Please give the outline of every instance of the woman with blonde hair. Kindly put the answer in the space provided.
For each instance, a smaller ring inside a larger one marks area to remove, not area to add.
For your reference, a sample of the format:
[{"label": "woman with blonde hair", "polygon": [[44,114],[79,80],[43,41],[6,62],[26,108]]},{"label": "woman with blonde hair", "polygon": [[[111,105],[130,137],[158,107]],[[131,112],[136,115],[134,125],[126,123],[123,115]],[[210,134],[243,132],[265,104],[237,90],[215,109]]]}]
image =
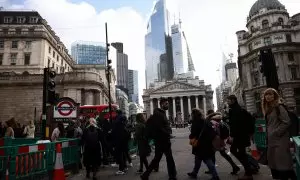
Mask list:
[{"label": "woman with blonde hair", "polygon": [[288,129],[291,124],[291,121],[285,108],[281,104],[280,97],[277,91],[272,88],[270,88],[264,91],[262,102],[262,110],[264,114],[266,120],[267,128],[267,155],[268,165],[271,170],[272,175],[273,179],[287,180],[288,179],[296,180],[296,176],[293,167],[293,163],[292,156],[290,150],[290,140],[289,133]]}]

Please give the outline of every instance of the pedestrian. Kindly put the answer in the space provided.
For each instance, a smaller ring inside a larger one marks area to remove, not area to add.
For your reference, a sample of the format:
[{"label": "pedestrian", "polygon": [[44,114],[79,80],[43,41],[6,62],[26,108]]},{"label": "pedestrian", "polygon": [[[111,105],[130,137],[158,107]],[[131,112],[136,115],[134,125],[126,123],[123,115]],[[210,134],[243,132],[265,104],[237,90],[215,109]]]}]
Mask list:
[{"label": "pedestrian", "polygon": [[161,159],[164,153],[165,157],[166,155],[167,166],[168,170],[169,180],[176,180],[176,174],[177,176],[176,168],[172,153],[171,144],[171,139],[172,129],[171,129],[169,120],[167,118],[166,114],[166,110],[168,110],[169,106],[168,99],[166,98],[161,98],[160,101],[160,108],[156,108],[153,113],[153,117],[149,118],[146,124],[146,134],[148,138],[154,139],[155,147],[155,155],[148,168],[141,176],[141,180],[148,180],[150,175],[153,170],[157,168]]},{"label": "pedestrian", "polygon": [[25,127],[23,132],[23,136],[24,134],[26,138],[34,138],[35,136],[34,137],[35,133],[35,126],[33,121],[31,120],[29,121],[28,122],[28,123]]},{"label": "pedestrian", "polygon": [[117,110],[117,115],[112,131],[112,138],[114,145],[116,158],[119,165],[119,169],[116,173],[116,175],[123,175],[126,173],[127,167],[127,159],[128,143],[129,135],[127,131],[125,126],[126,118],[123,114],[121,110]]},{"label": "pedestrian", "polygon": [[229,106],[229,111],[228,115],[230,130],[230,136],[227,141],[227,143],[231,145],[230,150],[231,153],[240,161],[243,166],[245,170],[245,172],[244,176],[240,177],[239,180],[251,180],[253,179],[252,172],[251,164],[250,164],[248,156],[246,152],[246,147],[249,147],[251,144],[250,139],[253,135],[254,133],[255,121],[250,113],[243,109],[241,107],[238,103],[237,98],[235,95],[231,95],[227,97],[227,102]]},{"label": "pedestrian", "polygon": [[193,155],[194,153],[195,157],[194,167],[192,172],[187,173],[189,177],[197,179],[196,178],[201,166],[202,161],[206,164],[213,177],[212,180],[219,180],[219,177],[216,169],[215,164],[213,161],[214,155],[215,154],[212,142],[216,135],[217,135],[210,123],[204,119],[204,116],[199,109],[193,109],[192,112],[192,122],[191,133],[189,137],[190,141],[190,143],[192,146],[192,153]]},{"label": "pedestrian", "polygon": [[272,175],[273,179],[287,180],[288,179],[296,180],[297,178],[295,172],[294,172],[292,156],[290,150],[290,141],[289,128],[291,124],[291,121],[289,117],[288,113],[285,108],[281,104],[280,97],[277,91],[272,88],[270,88],[264,91],[262,103],[262,109],[266,120],[267,128],[267,155],[268,165],[271,170]]},{"label": "pedestrian", "polygon": [[58,126],[53,130],[51,137],[51,141],[53,142],[58,140],[59,138],[64,137],[64,131],[65,133],[64,128],[64,126],[62,122],[60,122],[56,125]]},{"label": "pedestrian", "polygon": [[[221,113],[215,112],[213,111],[215,110],[208,110],[206,119],[211,122],[215,131],[221,133],[221,129],[220,129],[223,124],[224,128],[227,128],[225,122],[223,122],[223,118]],[[231,166],[233,170],[232,170],[231,174],[235,175],[236,174],[237,174],[240,169],[234,162],[230,156],[226,153],[226,146],[225,142],[228,137],[227,131],[226,134],[220,134],[222,145],[221,143],[221,148],[219,151],[219,152],[224,159],[228,161],[228,162]],[[215,155],[214,154],[213,159],[214,165],[216,162]],[[209,171],[204,172],[207,174],[211,174],[211,172]],[[229,130],[228,128],[228,132],[229,134]]]},{"label": "pedestrian", "polygon": [[145,133],[145,123],[146,123],[144,115],[142,113],[138,113],[136,116],[136,121],[137,123],[135,127],[135,142],[137,143],[139,158],[140,156],[140,167],[137,173],[143,173],[143,164],[147,170],[148,167],[148,163],[147,156],[149,156],[151,152],[151,148],[149,144],[148,140]]},{"label": "pedestrian", "polygon": [[15,122],[14,118],[11,118],[11,119],[5,122],[4,125],[5,129],[6,129],[5,133],[5,137],[8,137],[15,138],[15,135],[13,127],[15,123]]},{"label": "pedestrian", "polygon": [[94,118],[90,118],[89,123],[89,124],[84,131],[82,137],[82,143],[84,147],[83,157],[83,161],[84,165],[86,168],[86,178],[90,178],[90,173],[92,170],[93,174],[93,180],[96,180],[97,167],[101,165],[101,148],[100,144],[102,140],[102,133],[100,128],[96,125],[96,121]]}]

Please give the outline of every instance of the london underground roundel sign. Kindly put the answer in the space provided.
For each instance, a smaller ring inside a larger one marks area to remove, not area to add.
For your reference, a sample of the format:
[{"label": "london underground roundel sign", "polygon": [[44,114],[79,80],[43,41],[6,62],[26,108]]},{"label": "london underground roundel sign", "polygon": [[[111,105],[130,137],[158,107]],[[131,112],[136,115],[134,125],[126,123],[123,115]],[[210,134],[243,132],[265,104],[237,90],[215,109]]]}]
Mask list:
[{"label": "london underground roundel sign", "polygon": [[56,106],[54,108],[54,114],[53,112],[54,118],[77,118],[77,107],[75,103],[66,99],[58,102]]}]

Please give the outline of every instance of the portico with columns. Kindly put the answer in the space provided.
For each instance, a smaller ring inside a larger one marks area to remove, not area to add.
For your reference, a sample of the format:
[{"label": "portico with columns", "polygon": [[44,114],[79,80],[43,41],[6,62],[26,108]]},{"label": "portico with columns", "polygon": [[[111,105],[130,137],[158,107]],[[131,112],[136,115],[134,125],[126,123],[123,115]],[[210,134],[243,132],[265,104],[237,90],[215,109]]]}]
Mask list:
[{"label": "portico with columns", "polygon": [[166,84],[161,87],[154,89],[144,90],[144,94],[143,97],[145,109],[148,117],[152,114],[154,109],[160,107],[160,98],[163,97],[168,99],[169,105],[169,109],[166,113],[168,118],[172,121],[174,121],[177,113],[181,113],[181,117],[186,121],[189,117],[193,108],[198,108],[202,110],[202,111],[206,113],[208,109],[213,108],[212,100],[213,96],[213,92],[210,86],[206,86],[202,85],[196,86],[196,85],[181,81],[175,81]]}]

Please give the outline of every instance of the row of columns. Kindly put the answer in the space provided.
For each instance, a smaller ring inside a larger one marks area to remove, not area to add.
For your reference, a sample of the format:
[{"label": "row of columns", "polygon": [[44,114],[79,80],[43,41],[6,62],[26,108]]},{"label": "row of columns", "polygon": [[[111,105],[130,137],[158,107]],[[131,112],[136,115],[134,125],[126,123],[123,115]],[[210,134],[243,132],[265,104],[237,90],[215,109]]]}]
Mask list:
[{"label": "row of columns", "polygon": [[[184,111],[183,102],[183,98],[181,95],[180,100],[180,102],[182,117],[184,117]],[[175,98],[177,97],[172,97],[173,105],[173,115],[176,116],[176,107]],[[190,116],[191,114],[191,103],[190,96],[187,96],[188,102],[188,112]],[[203,103],[203,107],[204,115],[206,114],[206,99],[203,95],[203,100],[202,98]],[[153,112],[153,99],[151,99],[150,102],[150,114],[154,113]],[[195,96],[195,100],[196,108],[199,108],[199,105],[198,98],[199,97]],[[158,106],[160,109],[160,99],[158,99]],[[166,111],[167,117],[169,117],[169,113],[170,112]]]}]

